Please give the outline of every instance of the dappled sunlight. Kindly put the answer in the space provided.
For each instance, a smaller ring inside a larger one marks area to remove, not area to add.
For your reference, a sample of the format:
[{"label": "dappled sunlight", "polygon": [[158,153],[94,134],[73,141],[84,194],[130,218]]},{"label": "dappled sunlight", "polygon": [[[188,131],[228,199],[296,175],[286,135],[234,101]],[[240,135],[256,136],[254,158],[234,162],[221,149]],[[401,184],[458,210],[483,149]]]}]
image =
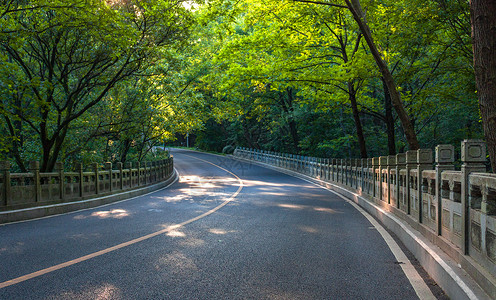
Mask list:
[{"label": "dappled sunlight", "polygon": [[314,211],[327,213],[331,214],[342,213],[341,211],[337,211],[337,210],[329,208],[312,206],[308,205],[304,205],[290,204],[283,203],[281,204],[277,204],[276,206],[283,208],[285,208],[295,210],[310,210]]},{"label": "dappled sunlight", "polygon": [[185,237],[186,235],[186,234],[177,230],[172,230],[166,233],[166,235],[170,237]]},{"label": "dappled sunlight", "polygon": [[233,233],[237,231],[233,230],[229,230],[229,231],[222,229],[216,228],[212,228],[208,230],[210,233],[218,235],[224,235],[229,233]]},{"label": "dappled sunlight", "polygon": [[313,186],[307,185],[297,184],[299,185],[284,183],[285,184],[278,183],[268,182],[253,180],[245,180],[244,178],[243,182],[246,187],[266,186],[281,188],[292,187],[296,187],[300,188],[304,186],[306,188],[314,188]]},{"label": "dappled sunlight", "polygon": [[190,237],[186,237],[188,238],[182,239],[179,243],[179,245],[185,247],[199,247],[204,245],[205,243],[205,241],[204,240]]},{"label": "dappled sunlight", "polygon": [[166,268],[170,269],[170,273],[174,275],[186,275],[189,273],[197,272],[198,268],[194,261],[183,253],[178,251],[174,251],[174,252],[166,255],[158,259],[155,265],[155,270],[161,270]]},{"label": "dappled sunlight", "polygon": [[314,210],[320,212],[324,212],[333,214],[336,213],[342,213],[330,208],[318,207],[313,207]]},{"label": "dappled sunlight", "polygon": [[[206,196],[227,196],[232,193],[226,189],[235,186],[239,186],[238,181],[234,178],[227,177],[205,178],[194,175],[192,176],[181,176],[179,181],[184,187],[177,189],[178,193],[173,196],[153,196],[150,198],[159,200],[168,203],[172,203],[193,200],[193,197]],[[151,205],[157,206],[161,203],[156,202]]]},{"label": "dappled sunlight", "polygon": [[309,233],[317,233],[318,231],[318,230],[312,227],[308,226],[301,225],[297,227],[299,228],[299,229],[304,232]]},{"label": "dappled sunlight", "polygon": [[92,217],[97,217],[101,219],[105,219],[109,218],[120,219],[130,216],[130,214],[127,210],[121,209],[112,209],[114,210],[104,211],[98,211],[91,214]]},{"label": "dappled sunlight", "polygon": [[166,224],[168,223],[159,225],[162,229],[163,230],[167,230],[171,231],[176,230],[176,229],[181,227],[181,225],[175,224]]},{"label": "dappled sunlight", "polygon": [[50,296],[50,299],[94,299],[98,300],[117,299],[122,299],[123,295],[121,289],[112,284],[106,283],[98,286],[85,287],[80,291],[64,291],[57,295]]},{"label": "dappled sunlight", "polygon": [[260,292],[265,296],[259,298],[277,300],[293,299],[294,300],[305,300],[315,298],[314,295],[309,294],[305,293],[302,291],[292,291],[277,289],[274,287],[268,287],[268,286],[260,288]]},{"label": "dappled sunlight", "polygon": [[288,204],[278,204],[277,206],[284,208],[288,208],[293,209],[301,210],[305,208],[306,207],[302,205]]},{"label": "dappled sunlight", "polygon": [[92,217],[96,217],[102,219],[106,219],[110,218],[117,219],[121,219],[123,218],[128,217],[132,214],[128,211],[123,209],[114,209],[112,210],[104,211],[100,211],[94,212],[90,215],[85,215],[83,214],[74,216],[73,219],[78,220],[83,220]]}]

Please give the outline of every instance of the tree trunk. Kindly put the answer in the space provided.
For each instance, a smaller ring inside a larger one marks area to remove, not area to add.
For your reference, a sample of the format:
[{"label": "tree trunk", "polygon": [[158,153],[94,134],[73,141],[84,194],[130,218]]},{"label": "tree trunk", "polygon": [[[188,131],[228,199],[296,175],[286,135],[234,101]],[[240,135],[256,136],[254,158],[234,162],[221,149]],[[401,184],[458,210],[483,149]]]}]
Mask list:
[{"label": "tree trunk", "polygon": [[287,88],[287,93],[288,99],[287,103],[288,123],[290,129],[290,133],[292,138],[293,144],[293,150],[295,154],[299,154],[300,151],[299,146],[299,140],[297,126],[296,122],[294,119],[293,95],[293,91],[291,88]]},{"label": "tree trunk", "polygon": [[395,140],[394,118],[393,117],[391,100],[389,90],[383,79],[384,78],[381,78],[383,83],[384,95],[385,112],[386,128],[388,140],[388,154],[391,155],[395,155],[396,153]]},{"label": "tree trunk", "polygon": [[493,172],[496,172],[496,1],[492,0],[470,0],[472,31],[475,76],[477,87],[477,92],[482,119],[485,137],[487,144]]},{"label": "tree trunk", "polygon": [[401,122],[410,149],[415,150],[419,149],[419,143],[413,126],[403,104],[399,91],[397,90],[396,85],[387,65],[383,60],[373,40],[371,32],[366,22],[364,13],[363,12],[359,0],[345,0],[348,7],[359,27],[364,37],[378,67],[389,90],[392,104]]},{"label": "tree trunk", "polygon": [[353,85],[353,82],[348,82],[348,88],[349,98],[351,105],[353,117],[354,118],[358,141],[360,150],[361,158],[367,158],[368,156],[367,154],[366,143],[361,122],[358,109],[356,97],[356,91]]}]

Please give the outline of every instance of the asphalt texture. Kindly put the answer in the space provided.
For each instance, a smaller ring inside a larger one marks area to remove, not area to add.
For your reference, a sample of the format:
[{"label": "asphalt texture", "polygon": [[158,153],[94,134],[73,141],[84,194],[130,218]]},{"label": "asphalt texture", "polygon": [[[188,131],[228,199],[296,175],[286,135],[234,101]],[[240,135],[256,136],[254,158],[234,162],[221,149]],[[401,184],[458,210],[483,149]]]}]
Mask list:
[{"label": "asphalt texture", "polygon": [[[168,188],[130,200],[88,210],[31,221],[0,226],[0,283],[66,262],[169,228],[166,232],[65,267],[0,289],[0,299],[418,299],[417,295],[388,247],[375,228],[349,203],[327,191],[302,180],[269,169],[219,156],[182,150],[173,150],[174,162],[181,179]],[[215,211],[198,219],[193,219],[225,203],[240,187],[240,181],[226,170],[236,174],[243,182],[242,190],[231,202]],[[179,228],[169,227],[189,220],[193,221]]]}]

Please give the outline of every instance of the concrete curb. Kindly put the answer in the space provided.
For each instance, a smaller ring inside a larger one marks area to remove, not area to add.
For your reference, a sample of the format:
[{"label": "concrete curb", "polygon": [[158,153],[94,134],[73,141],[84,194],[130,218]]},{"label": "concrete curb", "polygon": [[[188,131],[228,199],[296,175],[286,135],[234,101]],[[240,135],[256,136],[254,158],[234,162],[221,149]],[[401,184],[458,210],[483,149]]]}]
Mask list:
[{"label": "concrete curb", "polygon": [[402,221],[395,215],[382,209],[374,203],[364,197],[335,184],[327,182],[293,171],[263,163],[233,156],[231,158],[251,163],[271,169],[305,180],[324,187],[339,195],[343,196],[357,204],[378,220],[385,227],[396,235],[410,252],[414,255],[428,274],[445,292],[452,299],[492,299],[476,282],[465,270],[439,248],[408,224]]},{"label": "concrete curb", "polygon": [[166,188],[168,187],[177,180],[178,176],[177,170],[174,169],[173,174],[166,180],[162,182],[137,189],[125,191],[120,193],[84,200],[36,207],[9,211],[0,212],[0,224],[5,224],[35,219],[82,210],[127,200]]}]

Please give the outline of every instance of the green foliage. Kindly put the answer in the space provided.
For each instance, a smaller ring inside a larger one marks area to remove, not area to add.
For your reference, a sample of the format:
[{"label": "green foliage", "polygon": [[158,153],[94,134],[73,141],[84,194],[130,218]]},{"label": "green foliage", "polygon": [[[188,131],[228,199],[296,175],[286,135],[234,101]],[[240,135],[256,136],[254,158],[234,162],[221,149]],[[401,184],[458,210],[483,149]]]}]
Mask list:
[{"label": "green foliage", "polygon": [[[156,147],[174,140],[179,135],[196,134],[196,147],[219,152],[233,145],[323,157],[357,157],[361,155],[357,123],[362,125],[367,155],[372,156],[388,154],[388,141],[394,144],[396,152],[406,150],[407,142],[397,115],[390,109],[387,94],[374,60],[354,19],[346,8],[290,1],[232,0],[195,1],[149,0],[114,1],[14,0],[0,5],[0,158],[15,161],[19,170],[25,170],[28,160],[42,160],[42,170],[51,170],[58,159],[68,166],[97,161],[141,161],[160,155]],[[362,4],[375,42],[393,75],[422,147],[432,147],[440,143],[458,144],[461,139],[482,137],[473,75],[468,6],[466,2],[438,0],[421,1],[363,0]]]}]

